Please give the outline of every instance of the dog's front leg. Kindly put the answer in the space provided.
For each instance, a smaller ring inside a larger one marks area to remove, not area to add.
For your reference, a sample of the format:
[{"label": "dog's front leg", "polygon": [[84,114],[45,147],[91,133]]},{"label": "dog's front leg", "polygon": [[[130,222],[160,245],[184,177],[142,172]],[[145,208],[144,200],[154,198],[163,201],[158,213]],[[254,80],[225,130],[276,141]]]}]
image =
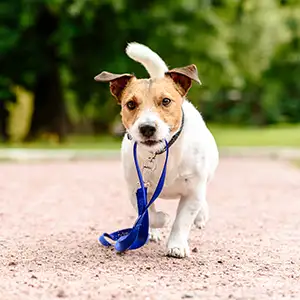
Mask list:
[{"label": "dog's front leg", "polygon": [[[149,211],[150,231],[150,238],[149,236],[150,241],[158,242],[161,238],[160,233],[158,229],[164,227],[167,221],[168,217],[164,212],[156,210],[155,203],[151,203],[153,204],[149,207]],[[133,192],[131,196],[131,202],[136,211],[138,211],[137,208],[136,192]],[[148,202],[151,198],[153,194],[148,194]]]},{"label": "dog's front leg", "polygon": [[[157,242],[161,240],[161,237],[159,229],[160,228],[164,227],[168,219],[167,214],[161,211],[156,211],[155,204],[153,203],[149,208],[149,212],[150,230],[150,234],[149,238],[151,242],[152,241]],[[150,196],[149,200],[151,198]]]},{"label": "dog's front leg", "polygon": [[201,201],[206,201],[206,180],[202,180],[191,193],[185,196],[182,196],[179,203],[176,216],[167,245],[167,255],[173,257],[182,258],[188,256],[189,252],[188,239],[191,227],[198,213],[201,208]]}]

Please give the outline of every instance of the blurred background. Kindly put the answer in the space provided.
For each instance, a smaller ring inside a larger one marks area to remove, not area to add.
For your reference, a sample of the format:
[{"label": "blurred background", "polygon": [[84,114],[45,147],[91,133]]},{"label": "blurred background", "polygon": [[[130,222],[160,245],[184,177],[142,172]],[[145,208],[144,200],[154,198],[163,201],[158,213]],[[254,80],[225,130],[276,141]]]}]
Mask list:
[{"label": "blurred background", "polygon": [[134,73],[139,77],[149,77],[143,67],[126,56],[124,50],[128,42],[136,41],[147,45],[159,54],[171,68],[195,63],[203,86],[194,85],[189,94],[189,98],[202,113],[220,146],[300,146],[300,109],[300,0],[294,0],[130,0],[12,0],[0,2],[0,146],[49,147],[119,148],[121,128],[120,124],[119,107],[109,93],[109,85],[97,83],[92,78],[103,70],[119,73]]}]

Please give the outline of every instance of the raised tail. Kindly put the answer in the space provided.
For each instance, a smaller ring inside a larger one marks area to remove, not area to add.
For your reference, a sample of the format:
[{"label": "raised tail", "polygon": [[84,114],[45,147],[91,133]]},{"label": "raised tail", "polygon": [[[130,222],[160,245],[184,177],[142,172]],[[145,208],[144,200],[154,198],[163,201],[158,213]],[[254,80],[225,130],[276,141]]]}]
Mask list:
[{"label": "raised tail", "polygon": [[158,54],[153,51],[148,47],[144,45],[134,42],[133,43],[129,43],[126,49],[126,54],[132,59],[140,63],[145,67],[151,78],[160,78],[164,77],[164,73],[168,71],[168,67]]}]

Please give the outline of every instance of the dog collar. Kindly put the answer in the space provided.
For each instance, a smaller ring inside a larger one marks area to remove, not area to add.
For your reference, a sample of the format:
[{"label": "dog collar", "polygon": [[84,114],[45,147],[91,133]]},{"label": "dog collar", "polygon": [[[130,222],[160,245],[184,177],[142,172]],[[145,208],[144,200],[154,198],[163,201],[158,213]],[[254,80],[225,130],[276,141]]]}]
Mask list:
[{"label": "dog collar", "polygon": [[[182,118],[181,125],[179,129],[172,137],[168,144],[168,147],[166,144],[165,146],[162,150],[155,152],[154,156],[162,154],[173,145],[180,135],[183,129],[184,123],[184,112],[182,108]],[[130,140],[132,140],[131,134],[127,133],[127,138]]]}]

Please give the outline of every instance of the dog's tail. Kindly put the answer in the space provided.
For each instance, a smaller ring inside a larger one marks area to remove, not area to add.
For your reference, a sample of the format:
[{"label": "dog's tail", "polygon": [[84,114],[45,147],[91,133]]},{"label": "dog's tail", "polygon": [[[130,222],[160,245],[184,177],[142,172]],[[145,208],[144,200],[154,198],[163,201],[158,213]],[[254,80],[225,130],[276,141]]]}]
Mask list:
[{"label": "dog's tail", "polygon": [[164,77],[164,73],[168,71],[168,67],[158,54],[152,51],[151,49],[144,45],[134,42],[133,43],[129,43],[126,49],[126,54],[132,59],[140,63],[145,67],[151,78],[160,78]]}]

